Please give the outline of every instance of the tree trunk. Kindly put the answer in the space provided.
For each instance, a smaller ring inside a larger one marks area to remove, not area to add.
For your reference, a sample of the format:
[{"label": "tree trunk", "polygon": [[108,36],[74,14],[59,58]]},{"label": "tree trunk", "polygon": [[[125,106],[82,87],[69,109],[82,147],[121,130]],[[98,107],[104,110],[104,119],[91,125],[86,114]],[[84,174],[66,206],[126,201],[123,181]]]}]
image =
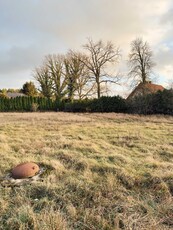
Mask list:
[{"label": "tree trunk", "polygon": [[99,99],[101,95],[99,94],[101,94],[100,91],[100,82],[97,81],[97,95],[98,99]]}]

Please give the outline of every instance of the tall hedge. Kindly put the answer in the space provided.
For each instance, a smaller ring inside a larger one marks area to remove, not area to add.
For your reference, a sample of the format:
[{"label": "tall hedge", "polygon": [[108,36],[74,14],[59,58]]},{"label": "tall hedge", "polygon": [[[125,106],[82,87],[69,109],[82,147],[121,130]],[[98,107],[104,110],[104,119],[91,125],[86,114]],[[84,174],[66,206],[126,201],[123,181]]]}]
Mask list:
[{"label": "tall hedge", "polygon": [[56,102],[50,99],[41,97],[23,97],[19,96],[21,97],[11,98],[6,98],[0,97],[0,112],[13,112],[17,111],[21,112],[32,111],[32,106],[33,104],[37,104],[38,106],[38,110],[41,111],[51,111],[56,110],[57,106]]},{"label": "tall hedge", "polygon": [[104,96],[100,98],[92,100],[90,104],[90,108],[92,112],[126,112],[126,106],[125,99],[119,96],[109,97]]},{"label": "tall hedge", "polygon": [[172,88],[171,90],[166,90],[165,88],[165,90],[161,92],[162,91],[158,91],[155,95],[154,94],[152,99],[153,107],[153,113],[158,114],[164,114],[173,115],[173,92]]},{"label": "tall hedge", "polygon": [[105,96],[98,99],[92,99],[78,100],[71,102],[65,104],[65,111],[74,112],[126,112],[126,104],[125,99],[124,99],[119,96],[109,97],[108,97]]},{"label": "tall hedge", "polygon": [[158,91],[158,92],[154,94],[150,94],[142,96],[135,97],[135,98],[128,101],[127,102],[127,107],[128,107],[127,111],[128,113],[145,114],[162,114],[173,115],[173,90],[166,90],[166,89],[162,91]]},{"label": "tall hedge", "polygon": [[164,114],[173,115],[173,90],[164,90],[163,92],[159,91],[154,94],[147,94],[149,95],[135,97],[134,99],[128,100],[123,99],[119,96],[109,97],[102,97],[98,99],[94,99],[76,100],[72,102],[52,100],[47,98],[41,97],[20,97],[12,98],[0,97],[0,112],[13,112],[17,111],[22,112],[33,111],[33,108],[38,108],[39,111],[57,111],[80,112],[110,112],[125,113],[148,114]]}]

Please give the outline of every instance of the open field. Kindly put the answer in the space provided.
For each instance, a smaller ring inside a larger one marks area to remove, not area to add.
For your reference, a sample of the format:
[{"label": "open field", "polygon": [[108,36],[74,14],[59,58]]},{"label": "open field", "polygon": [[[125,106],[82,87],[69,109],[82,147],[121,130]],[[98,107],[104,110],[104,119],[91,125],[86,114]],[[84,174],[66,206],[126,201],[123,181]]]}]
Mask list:
[{"label": "open field", "polygon": [[140,229],[153,230],[173,229],[173,117],[155,116],[137,116],[118,114],[81,114],[59,113],[0,113],[0,177],[5,176],[9,169],[22,162],[32,161],[49,165],[54,169],[45,177],[43,182],[38,182],[17,187],[5,187],[0,184],[0,229],[41,230],[61,230],[65,229],[96,230]]}]

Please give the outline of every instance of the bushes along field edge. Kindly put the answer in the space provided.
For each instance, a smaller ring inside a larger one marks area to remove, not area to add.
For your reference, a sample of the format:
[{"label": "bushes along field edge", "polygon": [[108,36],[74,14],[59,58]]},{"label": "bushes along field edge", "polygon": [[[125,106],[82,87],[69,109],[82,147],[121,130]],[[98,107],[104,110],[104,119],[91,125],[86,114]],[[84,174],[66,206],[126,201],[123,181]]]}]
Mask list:
[{"label": "bushes along field edge", "polygon": [[121,113],[148,114],[164,114],[173,115],[173,90],[166,90],[166,88],[163,92],[159,91],[154,94],[149,94],[141,96],[138,96],[130,100],[126,100],[119,96],[107,97],[109,96],[104,96],[98,99],[93,99],[75,100],[71,102],[67,100],[58,101],[43,97],[22,97],[10,98],[0,97],[0,112],[27,112],[34,111],[32,112],[39,111],[55,111],[78,112],[112,112]]}]

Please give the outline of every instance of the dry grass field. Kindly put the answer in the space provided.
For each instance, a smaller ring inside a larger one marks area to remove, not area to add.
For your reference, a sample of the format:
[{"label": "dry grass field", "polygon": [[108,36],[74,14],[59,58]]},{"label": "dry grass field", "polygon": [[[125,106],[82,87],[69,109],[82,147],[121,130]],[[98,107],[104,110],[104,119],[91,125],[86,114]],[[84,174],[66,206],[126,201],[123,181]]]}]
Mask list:
[{"label": "dry grass field", "polygon": [[[59,113],[0,113],[0,175],[1,179],[0,188],[0,229],[6,230],[63,230],[67,229],[78,230],[116,230],[120,229],[137,230],[156,230],[173,229],[173,117],[155,116],[138,116],[118,114],[81,114]],[[3,186],[2,179],[11,168],[22,162],[31,161],[48,165],[52,169],[41,181],[20,186]]]}]

